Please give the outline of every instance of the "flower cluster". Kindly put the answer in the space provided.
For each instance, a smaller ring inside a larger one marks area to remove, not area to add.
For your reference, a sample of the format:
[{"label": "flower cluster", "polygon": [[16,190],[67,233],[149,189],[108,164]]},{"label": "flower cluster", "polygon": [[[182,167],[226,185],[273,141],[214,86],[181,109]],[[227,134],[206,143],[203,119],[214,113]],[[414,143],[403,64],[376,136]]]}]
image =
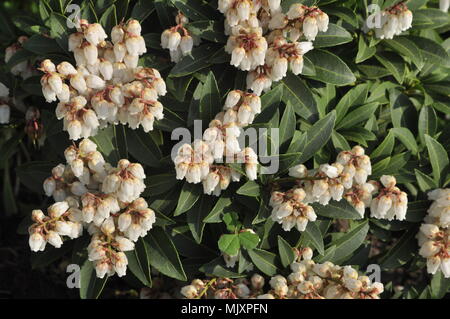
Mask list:
[{"label": "flower cluster", "polygon": [[[412,12],[410,11],[404,1],[403,1],[381,12],[376,14],[375,19],[375,25],[374,29],[376,37],[380,39],[393,39],[394,35],[399,35],[403,32],[411,28],[412,24],[413,16]],[[366,32],[372,28],[366,24],[364,26],[364,31]]]},{"label": "flower cluster", "polygon": [[0,124],[8,124],[10,120],[10,107],[8,103],[9,101],[9,89],[4,84],[0,82]]},{"label": "flower cluster", "polygon": [[134,242],[148,233],[155,221],[155,214],[144,199],[139,197],[145,188],[144,180],[146,176],[141,164],[131,163],[125,159],[119,161],[117,167],[111,166],[97,150],[97,145],[88,139],[83,139],[79,144],[68,147],[64,153],[67,164],[60,164],[52,169],[52,176],[46,179],[43,186],[47,196],[53,196],[56,203],[48,208],[48,217],[39,210],[33,211],[33,219],[35,223],[29,228],[30,238],[29,243],[32,251],[40,251],[44,249],[47,242],[58,248],[62,245],[64,237],[76,238],[82,234],[84,227],[92,236],[91,242],[88,248],[89,260],[94,262],[98,278],[103,278],[106,274],[110,276],[116,273],[120,276],[125,275],[127,263],[127,259],[124,252],[134,249]]},{"label": "flower cluster", "polygon": [[[371,217],[391,220],[395,218],[399,220],[405,220],[408,199],[406,194],[398,189],[395,178],[391,176],[381,176],[381,184],[375,181],[368,181],[368,176],[372,174],[371,161],[362,147],[356,146],[350,151],[342,151],[338,155],[335,163],[320,165],[318,169],[310,171],[302,164],[289,168],[289,175],[294,178],[297,185],[285,192],[277,190],[272,192],[270,204],[273,208],[271,218],[281,224],[284,230],[288,231],[295,227],[300,231],[304,231],[309,221],[315,221],[316,217],[313,207],[307,204],[316,203],[327,206],[331,200],[339,201],[343,199],[347,200],[363,218],[366,208],[371,207]],[[377,197],[372,199],[377,192]]]},{"label": "flower cluster", "polygon": [[[249,71],[247,75],[247,88],[258,95],[270,89],[273,82],[279,81],[285,77],[289,68],[296,76],[303,71],[303,55],[314,48],[310,41],[314,41],[319,31],[324,32],[328,30],[329,17],[317,7],[310,7],[297,3],[292,4],[288,12],[284,14],[281,10],[281,0],[220,0],[218,4],[219,10],[226,16],[225,23],[225,30],[229,37],[225,49],[231,56],[230,64],[244,71]],[[302,37],[308,41],[299,42]]]},{"label": "flower cluster", "polygon": [[401,191],[396,185],[396,181],[395,177],[391,176],[384,175],[379,179],[383,187],[380,187],[378,196],[372,200],[370,207],[371,212],[371,216],[379,219],[383,219],[392,220],[395,218],[399,220],[404,220],[406,216],[408,199],[406,193]]},{"label": "flower cluster", "polygon": [[450,278],[450,189],[437,189],[428,193],[428,198],[433,201],[433,202],[429,209],[424,221],[417,236],[420,248],[419,253],[421,256],[427,259],[427,269],[428,273],[434,274],[440,269],[446,278]]},{"label": "flower cluster", "polygon": [[[13,75],[17,76],[21,76],[24,80],[34,75],[35,70],[32,64],[29,60],[24,60],[11,67],[10,71]],[[6,48],[5,52],[5,56],[4,60],[7,64],[13,56],[23,48],[23,44],[28,40],[28,36],[20,36],[17,40],[17,42],[13,44]]]},{"label": "flower cluster", "polygon": [[311,249],[307,247],[298,252],[297,261],[290,265],[291,272],[287,278],[281,275],[277,275],[271,278],[269,282],[270,289],[265,292],[265,278],[258,274],[254,274],[250,280],[244,279],[233,280],[228,278],[214,279],[207,281],[196,279],[189,285],[182,288],[180,293],[187,299],[201,298],[230,299],[378,299],[384,288],[382,283],[372,282],[367,276],[359,275],[358,271],[349,266],[341,267],[330,262],[316,263],[311,259],[313,254]]},{"label": "flower cluster", "polygon": [[249,180],[253,180],[257,179],[258,158],[254,150],[249,147],[242,149],[238,139],[241,133],[240,128],[244,127],[252,123],[256,115],[261,112],[261,101],[259,96],[251,93],[247,93],[237,90],[230,91],[225,101],[224,110],[216,115],[215,119],[210,122],[209,128],[204,131],[202,140],[196,140],[191,144],[184,144],[178,149],[177,156],[173,159],[175,166],[178,180],[185,179],[187,182],[196,184],[202,182],[205,194],[214,195],[219,196],[222,190],[227,189],[231,181],[240,181],[241,174],[229,166],[221,165],[225,159],[225,163],[239,163],[244,165],[246,175]]},{"label": "flower cluster", "polygon": [[200,44],[200,38],[192,35],[190,33],[184,26],[190,21],[180,11],[176,17],[176,24],[177,25],[165,30],[161,35],[161,47],[164,49],[168,49],[170,53],[171,61],[176,63],[180,61],[182,57],[186,56],[190,54],[194,46]]},{"label": "flower cluster", "polygon": [[56,111],[57,119],[64,119],[64,128],[69,134],[72,140],[94,136],[99,128],[103,128],[109,124],[128,124],[130,128],[135,129],[141,125],[146,132],[153,130],[154,121],[163,119],[163,105],[157,101],[158,97],[166,94],[166,85],[157,69],[138,67],[139,56],[146,52],[146,47],[144,39],[141,35],[141,26],[137,20],[130,20],[125,24],[121,24],[112,28],[111,35],[111,42],[104,40],[108,37],[99,23],[89,24],[86,20],[81,20],[77,32],[69,35],[69,50],[73,52],[76,62],[76,68],[68,62],[63,62],[56,66],[49,60],[42,61],[40,69],[44,74],[41,79],[42,90],[47,102],[59,101]]}]

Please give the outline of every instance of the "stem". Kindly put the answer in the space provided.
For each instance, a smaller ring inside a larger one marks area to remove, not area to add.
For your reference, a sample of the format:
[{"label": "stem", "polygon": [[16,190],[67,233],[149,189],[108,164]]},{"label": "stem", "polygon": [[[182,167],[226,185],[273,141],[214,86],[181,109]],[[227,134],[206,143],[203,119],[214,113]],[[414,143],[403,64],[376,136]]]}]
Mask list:
[{"label": "stem", "polygon": [[208,283],[207,283],[205,287],[202,291],[196,298],[197,299],[201,299],[203,295],[205,295],[210,286],[216,282],[216,278],[211,279]]}]

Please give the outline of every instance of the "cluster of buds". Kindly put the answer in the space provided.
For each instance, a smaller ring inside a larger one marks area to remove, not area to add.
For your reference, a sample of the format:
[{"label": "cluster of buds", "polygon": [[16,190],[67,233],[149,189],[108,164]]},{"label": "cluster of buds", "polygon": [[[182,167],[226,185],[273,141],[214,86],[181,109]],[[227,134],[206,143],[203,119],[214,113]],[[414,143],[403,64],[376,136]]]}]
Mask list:
[{"label": "cluster of buds", "polygon": [[78,201],[74,198],[68,198],[64,201],[58,202],[47,208],[48,216],[47,216],[40,210],[33,210],[32,215],[32,220],[35,222],[29,228],[29,243],[31,250],[35,252],[39,251],[43,251],[48,243],[56,248],[60,248],[63,243],[62,237],[66,236],[72,239],[77,238],[83,234],[83,227],[81,221],[81,212],[78,207]]},{"label": "cluster of buds", "polygon": [[204,194],[219,196],[222,190],[227,189],[231,181],[236,182],[240,180],[241,173],[222,163],[238,163],[244,165],[247,178],[252,181],[257,179],[258,157],[254,150],[249,147],[241,149],[238,138],[241,134],[241,128],[252,123],[256,115],[261,112],[261,98],[255,94],[234,90],[227,95],[223,111],[217,114],[214,120],[210,121],[209,128],[204,131],[202,140],[196,140],[191,144],[184,144],[179,148],[176,156],[173,160],[175,164],[177,179],[185,179],[189,183],[203,183]]},{"label": "cluster of buds", "polygon": [[308,247],[297,251],[297,260],[290,265],[291,273],[286,277],[277,274],[269,280],[270,290],[264,291],[265,279],[261,275],[255,274],[249,279],[243,278],[234,280],[226,278],[203,280],[196,279],[189,285],[182,288],[180,293],[187,299],[203,298],[210,299],[325,299],[378,299],[384,288],[382,283],[372,282],[367,276],[359,275],[357,271],[350,266],[339,266],[329,262],[317,264],[312,260],[313,251]]},{"label": "cluster of buds", "polygon": [[[406,5],[405,1],[401,1],[401,2],[375,15],[375,21],[371,21],[375,26],[374,28],[375,36],[380,39],[393,39],[394,36],[399,35],[403,32],[411,28],[413,19],[413,15]],[[367,22],[364,26],[363,30],[367,32],[373,27],[369,26],[369,18]]]},{"label": "cluster of buds", "polygon": [[380,219],[394,220],[393,219],[403,220],[406,218],[408,199],[407,194],[399,189],[396,185],[396,179],[392,176],[384,175],[380,178],[381,186],[379,189],[377,197],[373,199],[370,205],[371,216]]},{"label": "cluster of buds", "polygon": [[190,54],[194,46],[200,44],[200,38],[192,35],[190,33],[184,26],[190,21],[180,11],[176,17],[176,25],[170,28],[165,30],[161,35],[161,47],[164,49],[168,49],[170,53],[171,61],[176,63],[180,61],[182,57],[186,56]]},{"label": "cluster of buds", "polygon": [[[255,94],[260,95],[270,89],[273,82],[279,81],[286,76],[289,67],[296,76],[303,71],[303,55],[314,48],[310,41],[314,41],[319,31],[324,32],[328,30],[329,17],[317,7],[308,7],[299,3],[292,4],[287,14],[282,13],[280,0],[224,0],[218,2],[218,8],[226,16],[225,23],[225,31],[229,36],[225,51],[232,55],[230,64],[244,71],[248,71],[247,78],[247,89],[252,90]],[[299,43],[300,37],[304,37],[307,41]]]},{"label": "cluster of buds", "polygon": [[[342,151],[338,155],[335,163],[320,165],[318,169],[310,171],[302,164],[289,168],[289,176],[295,179],[297,185],[286,192],[275,190],[272,194],[270,204],[273,208],[272,215],[273,220],[283,224],[283,229],[290,230],[295,226],[294,216],[298,216],[292,206],[310,207],[312,221],[316,220],[312,208],[308,204],[317,203],[327,206],[331,200],[340,201],[344,199],[355,208],[363,219],[366,208],[371,208],[371,217],[391,220],[395,218],[399,220],[404,220],[406,215],[408,199],[406,193],[401,191],[396,185],[396,179],[392,176],[381,176],[381,183],[374,181],[367,181],[372,172],[370,157],[365,154],[364,148],[356,146],[349,151]],[[298,224],[296,229],[304,231],[303,223],[301,228]],[[378,192],[377,198],[372,197]]]},{"label": "cluster of buds", "polygon": [[437,189],[428,193],[428,198],[433,201],[433,202],[429,209],[424,221],[417,236],[420,248],[419,253],[421,256],[427,259],[427,269],[428,273],[434,274],[440,269],[446,278],[450,278],[450,189]]},{"label": "cluster of buds", "polygon": [[135,129],[141,126],[147,132],[153,129],[153,121],[163,119],[163,105],[157,101],[158,97],[166,94],[166,85],[157,69],[138,67],[139,56],[146,52],[145,40],[141,35],[141,26],[137,20],[130,20],[125,24],[120,24],[112,28],[111,35],[111,42],[104,40],[108,37],[100,24],[89,24],[86,20],[81,20],[77,31],[69,36],[69,50],[73,52],[76,62],[76,68],[68,62],[63,62],[56,66],[49,60],[42,61],[40,69],[44,74],[41,79],[42,90],[47,102],[59,101],[56,111],[57,119],[64,119],[64,129],[69,133],[70,139],[75,140],[95,135],[98,129],[111,124],[128,124],[130,128]]},{"label": "cluster of buds", "polygon": [[0,82],[0,124],[8,124],[10,120],[10,107],[8,103],[9,101],[9,88],[4,85],[4,84]]},{"label": "cluster of buds", "polygon": [[225,47],[225,51],[231,55],[231,60],[230,64],[243,71],[250,71],[255,69],[255,68],[264,64],[265,57],[268,46],[265,38],[262,33],[262,29],[259,27],[246,27],[241,26],[237,27],[233,27],[229,38]]},{"label": "cluster of buds", "polygon": [[104,221],[100,227],[93,230],[92,238],[88,248],[88,260],[94,262],[97,277],[102,278],[106,275],[111,276],[116,273],[120,277],[126,275],[128,260],[124,252],[134,250],[134,243],[126,237],[122,237],[119,232],[117,232],[113,216]]},{"label": "cluster of buds", "polygon": [[56,247],[60,247],[62,243],[61,235],[73,238],[80,236],[84,226],[92,236],[91,243],[88,248],[90,260],[94,262],[98,278],[103,278],[105,274],[112,275],[116,272],[120,277],[126,273],[127,259],[123,252],[134,249],[134,242],[146,235],[155,222],[155,214],[144,199],[139,197],[145,188],[144,180],[145,174],[141,164],[131,163],[125,159],[119,161],[117,167],[111,166],[97,150],[97,145],[88,139],[84,139],[77,145],[73,145],[67,148],[64,153],[67,163],[56,166],[52,171],[52,176],[45,180],[43,185],[46,196],[52,196],[57,203],[48,208],[49,217],[44,216],[41,211],[33,211],[33,218],[35,222],[30,228],[30,246],[33,251],[44,250],[46,241]]},{"label": "cluster of buds", "polygon": [[289,40],[295,42],[301,37],[304,36],[307,41],[314,41],[317,36],[318,32],[327,32],[329,23],[329,16],[317,7],[309,7],[299,3],[295,4],[292,4],[287,13],[287,14],[280,12],[274,15],[269,24],[269,29],[274,30],[275,35],[282,35],[288,37]]},{"label": "cluster of buds", "polygon": [[[31,62],[27,60],[25,60],[18,63],[11,67],[10,72],[16,76],[21,76],[24,80],[34,75],[34,68]],[[17,40],[17,42],[13,44],[6,48],[5,52],[5,56],[4,60],[7,64],[15,54],[23,49],[23,44],[28,40],[28,36],[20,36]]]},{"label": "cluster of buds", "polygon": [[305,231],[308,222],[314,222],[317,218],[315,213],[313,207],[303,202],[306,196],[305,190],[301,188],[294,188],[284,192],[280,192],[276,191],[271,194],[270,204],[273,208],[271,217],[273,221],[277,222],[282,225],[282,227],[285,231],[289,231],[293,228],[296,227],[300,232]]}]

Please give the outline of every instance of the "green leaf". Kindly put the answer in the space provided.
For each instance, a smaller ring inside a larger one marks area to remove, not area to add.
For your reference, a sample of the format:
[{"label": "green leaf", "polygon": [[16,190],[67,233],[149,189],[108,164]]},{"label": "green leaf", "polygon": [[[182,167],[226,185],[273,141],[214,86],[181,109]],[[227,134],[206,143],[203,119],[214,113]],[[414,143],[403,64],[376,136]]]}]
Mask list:
[{"label": "green leaf", "polygon": [[316,115],[317,113],[317,107],[316,102],[313,96],[311,90],[307,86],[300,78],[291,73],[287,73],[289,74],[280,81],[283,83],[283,100],[286,104],[290,102],[296,114],[307,120]]},{"label": "green leaf", "polygon": [[43,161],[36,161],[32,162],[29,162],[19,166],[16,168],[16,172],[20,179],[23,185],[24,185],[31,190],[39,194],[43,194],[43,183],[45,179],[51,175],[51,169],[57,165],[52,163]]},{"label": "green leaf", "polygon": [[337,153],[338,152],[351,149],[351,148],[345,137],[339,133],[333,130],[332,137],[332,141],[333,145],[336,149]]},{"label": "green leaf", "polygon": [[260,240],[259,236],[257,234],[250,231],[243,231],[238,234],[240,245],[246,249],[249,250],[255,249],[260,241]]},{"label": "green leaf", "polygon": [[209,123],[215,116],[216,114],[220,112],[222,108],[221,105],[220,95],[216,80],[212,71],[209,71],[208,75],[202,88],[201,96],[200,101],[200,112],[201,118]]},{"label": "green leaf", "polygon": [[185,15],[190,19],[194,20],[194,21],[198,20],[202,20],[209,19],[215,16],[216,14],[215,10],[204,2],[196,0],[170,0],[176,8],[177,8]]},{"label": "green leaf", "polygon": [[316,122],[306,133],[306,141],[303,146],[301,155],[296,162],[298,164],[306,162],[308,160],[327,143],[330,138],[332,134],[335,122],[336,117],[336,113],[334,110],[322,119]]},{"label": "green leaf", "polygon": [[200,197],[202,192],[201,187],[198,185],[185,182],[181,191],[178,201],[177,206],[174,213],[174,217],[182,214],[191,209]]},{"label": "green leaf", "polygon": [[102,15],[99,21],[99,22],[104,28],[106,33],[108,34],[110,33],[113,26],[117,25],[117,16],[116,7],[117,6],[113,5],[109,7],[108,7]]},{"label": "green leaf", "polygon": [[449,158],[447,152],[443,146],[439,142],[428,135],[425,135],[425,139],[431,164],[433,170],[433,174],[434,180],[438,184],[445,179],[445,172],[448,167],[449,163]]},{"label": "green leaf", "polygon": [[417,154],[418,150],[418,146],[416,140],[414,136],[408,128],[404,127],[399,127],[395,128],[392,128],[391,131],[392,131],[394,136],[400,140],[406,147],[409,150],[414,154]]},{"label": "green leaf", "polygon": [[149,133],[145,133],[142,129],[134,130],[127,129],[126,138],[127,142],[128,150],[133,157],[137,159],[141,163],[147,165],[151,167],[160,167],[161,165],[160,161],[162,157],[161,151]]},{"label": "green leaf", "polygon": [[224,33],[224,29],[223,25],[220,21],[208,20],[198,21],[192,22],[186,25],[186,27],[190,33],[198,37],[214,42],[221,43],[226,43],[227,39]]},{"label": "green leaf", "polygon": [[313,207],[316,214],[322,216],[334,219],[361,219],[361,217],[354,207],[349,204],[344,198],[343,200],[339,201],[331,200],[328,205],[322,205],[318,203],[311,204]]},{"label": "green leaf", "polygon": [[311,61],[314,65],[316,70],[316,74],[313,78],[323,82],[338,85],[345,85],[350,84],[356,81],[356,79],[354,75],[348,66],[337,56],[327,51],[321,50],[314,50],[307,53],[306,55]]},{"label": "green leaf", "polygon": [[261,98],[261,106],[262,112],[255,117],[254,123],[265,123],[269,122],[273,118],[273,114],[277,112],[283,96],[283,85],[279,85],[264,94]]},{"label": "green leaf", "polygon": [[384,40],[385,44],[399,53],[411,59],[412,62],[420,69],[423,67],[424,63],[421,51],[417,45],[405,36],[398,36],[391,40]]},{"label": "green leaf", "polygon": [[135,244],[135,250],[126,252],[126,254],[128,261],[128,269],[145,285],[149,287],[152,285],[150,268],[149,259],[146,245],[141,237]]},{"label": "green leaf", "polygon": [[355,109],[343,118],[341,122],[336,126],[336,129],[345,128],[349,128],[354,127],[358,124],[362,122],[366,121],[375,113],[379,106],[379,102],[373,102],[368,104],[359,107]]},{"label": "green leaf", "polygon": [[209,44],[205,44],[193,49],[190,55],[183,57],[182,60],[175,65],[170,72],[169,76],[174,77],[182,77],[193,73],[210,66],[209,60],[211,56],[215,53],[214,47]]},{"label": "green leaf", "polygon": [[308,222],[307,226],[304,233],[305,234],[307,239],[309,239],[314,247],[316,248],[320,255],[324,255],[324,246],[322,233],[315,222]]},{"label": "green leaf", "polygon": [[329,260],[334,263],[338,263],[345,260],[352,253],[361,246],[365,239],[368,232],[369,228],[368,220],[365,220],[352,229],[344,235],[340,237],[336,240],[331,243],[330,246],[337,246],[333,258]]},{"label": "green leaf", "polygon": [[396,242],[394,246],[389,249],[386,254],[381,260],[380,266],[384,269],[393,269],[398,268],[402,266],[408,262],[414,255],[417,251],[417,240],[415,237],[417,233],[417,229],[411,228]]},{"label": "green leaf", "polygon": [[384,51],[385,52],[380,52],[377,54],[375,56],[380,63],[387,69],[388,69],[397,81],[398,83],[402,84],[406,73],[406,67],[404,62],[402,58],[396,54],[392,52]]},{"label": "green leaf", "polygon": [[278,249],[282,265],[285,267],[287,267],[294,262],[295,258],[295,254],[293,249],[287,241],[285,240],[280,236],[278,236]]},{"label": "green leaf", "polygon": [[88,260],[82,265],[80,273],[80,299],[98,299],[106,283],[108,278],[106,275],[103,279],[97,278],[95,269],[92,262]]},{"label": "green leaf", "polygon": [[163,229],[156,227],[149,232],[149,233],[144,239],[147,246],[147,250],[149,255],[149,260],[151,265],[163,274],[169,277],[177,279],[185,282],[187,279],[176,248],[170,238]]},{"label": "green leaf", "polygon": [[423,173],[417,169],[415,169],[415,175],[419,186],[422,192],[426,192],[430,190],[434,189],[438,187],[437,183],[431,177],[426,174]]},{"label": "green leaf", "polygon": [[193,237],[197,243],[202,243],[203,234],[205,226],[204,219],[210,210],[213,204],[213,197],[207,196],[201,196],[200,200],[198,200],[194,207],[187,212],[187,222],[190,229]]},{"label": "green leaf", "polygon": [[360,63],[365,61],[374,56],[376,52],[376,47],[369,47],[366,42],[362,33],[359,37],[358,48],[358,52],[355,61],[356,63]]},{"label": "green leaf", "polygon": [[223,214],[224,210],[232,204],[232,200],[230,196],[228,195],[221,195],[221,196],[215,205],[212,209],[204,219],[203,221],[206,223],[220,223],[221,221],[220,215]]},{"label": "green leaf", "polygon": [[445,278],[441,270],[434,275],[433,276],[430,287],[431,287],[431,294],[434,299],[440,299],[444,298],[447,292],[449,291],[450,287],[450,278]]},{"label": "green leaf", "polygon": [[41,54],[45,55],[49,53],[54,53],[63,52],[60,48],[58,44],[54,39],[47,37],[41,35],[36,34],[32,36],[23,44],[24,48],[34,53]]},{"label": "green leaf", "polygon": [[280,123],[280,137],[279,135],[280,147],[283,149],[287,147],[294,134],[296,126],[296,117],[292,106],[290,102],[287,103],[287,104]]},{"label": "green leaf", "polygon": [[435,29],[447,25],[449,22],[448,14],[447,13],[435,8],[424,8],[422,9],[414,10],[413,28],[418,29]]},{"label": "green leaf", "polygon": [[94,136],[89,139],[93,140],[97,145],[97,150],[102,153],[107,161],[114,165],[120,160],[120,156],[115,137],[114,126],[110,126],[101,130]]},{"label": "green leaf", "polygon": [[246,274],[241,274],[231,271],[230,271],[228,267],[226,267],[224,262],[223,257],[218,257],[208,263],[203,265],[199,268],[199,270],[209,276],[212,276],[224,278],[238,278],[246,276],[244,275]]},{"label": "green leaf", "polygon": [[450,67],[449,55],[441,45],[431,39],[423,37],[410,35],[406,37],[414,43],[420,44],[419,48],[420,48],[425,63],[437,64],[441,66]]},{"label": "green leaf", "polygon": [[360,105],[364,104],[367,98],[369,88],[369,84],[361,84],[351,89],[344,95],[336,106],[336,123],[340,123],[347,113],[351,107]]},{"label": "green leaf", "polygon": [[178,182],[174,173],[162,173],[164,174],[153,175],[147,176],[145,180],[146,188],[144,194],[148,196],[156,196],[167,192],[176,186]]},{"label": "green leaf", "polygon": [[251,197],[258,197],[260,194],[260,185],[254,181],[247,181],[246,183],[237,190],[237,194],[238,194]]},{"label": "green leaf", "polygon": [[420,112],[418,126],[419,136],[422,143],[425,144],[425,135],[428,135],[432,137],[437,133],[437,117],[436,113],[432,107],[427,106],[423,106]]},{"label": "green leaf", "polygon": [[67,53],[68,53],[68,38],[67,27],[66,23],[68,19],[64,16],[53,11],[50,15],[50,33],[51,37],[55,39],[59,46]]},{"label": "green leaf", "polygon": [[273,276],[278,273],[278,269],[276,259],[276,255],[272,253],[265,250],[259,249],[252,249],[254,250],[249,250],[248,253],[252,261],[257,268],[265,274],[269,276]]},{"label": "green leaf", "polygon": [[142,23],[155,9],[154,3],[152,1],[140,0],[139,0],[133,8],[131,13],[131,17],[141,22]]},{"label": "green leaf", "polygon": [[221,251],[231,256],[235,256],[239,253],[240,245],[240,241],[238,235],[239,234],[225,234],[220,237],[220,238],[218,242],[218,246]]},{"label": "green leaf", "polygon": [[352,35],[348,31],[341,27],[335,24],[331,23],[330,22],[327,32],[319,32],[314,42],[314,47],[317,48],[332,47],[353,41]]},{"label": "green leaf", "polygon": [[414,106],[410,100],[407,96],[396,89],[389,89],[389,95],[390,107],[392,123],[394,127],[404,127],[408,128],[414,132],[418,120],[417,116],[417,112]]}]

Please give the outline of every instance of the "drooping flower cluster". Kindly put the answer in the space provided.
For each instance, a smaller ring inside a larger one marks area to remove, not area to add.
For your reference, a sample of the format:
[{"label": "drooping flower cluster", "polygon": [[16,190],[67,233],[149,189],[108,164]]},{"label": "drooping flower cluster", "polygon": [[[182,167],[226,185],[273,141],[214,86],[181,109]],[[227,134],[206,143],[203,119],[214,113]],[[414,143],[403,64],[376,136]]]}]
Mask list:
[{"label": "drooping flower cluster", "polygon": [[222,163],[239,163],[244,165],[246,175],[249,180],[253,180],[257,179],[258,158],[254,150],[249,147],[242,149],[238,139],[241,133],[240,128],[244,127],[252,123],[256,115],[261,112],[261,101],[259,97],[251,93],[247,93],[238,90],[230,91],[225,101],[224,110],[216,115],[215,119],[210,122],[209,128],[204,131],[202,140],[196,140],[191,144],[184,144],[178,150],[177,156],[173,159],[175,166],[178,180],[185,179],[187,182],[196,184],[202,182],[205,194],[212,194],[219,196],[222,190],[227,189],[231,181],[239,181],[241,177],[241,173]]},{"label": "drooping flower cluster", "polygon": [[9,103],[9,88],[4,85],[4,84],[0,82],[0,124],[8,124],[10,120],[10,107],[8,103]]},{"label": "drooping flower cluster", "polygon": [[269,282],[270,287],[269,291],[264,291],[265,279],[261,275],[255,274],[249,279],[240,279],[234,280],[226,278],[214,279],[207,281],[196,279],[189,285],[182,288],[180,293],[187,299],[203,298],[228,299],[378,299],[384,288],[381,282],[372,282],[367,276],[359,275],[358,271],[349,266],[338,266],[330,262],[316,263],[312,260],[312,250],[307,247],[298,252],[298,260],[290,265],[291,273],[287,278],[281,275],[277,275],[271,278]]},{"label": "drooping flower cluster", "polygon": [[57,119],[64,119],[64,129],[69,133],[70,139],[75,140],[95,135],[98,129],[111,124],[128,124],[130,128],[135,129],[141,125],[146,132],[153,130],[153,121],[163,119],[163,105],[157,101],[158,97],[166,94],[166,85],[157,69],[138,67],[139,56],[146,52],[146,47],[144,39],[141,35],[141,26],[137,20],[130,20],[125,24],[121,24],[112,28],[111,35],[111,42],[104,40],[108,37],[99,23],[89,24],[86,20],[81,20],[77,32],[69,35],[69,50],[73,52],[76,62],[76,68],[68,62],[63,62],[56,66],[49,60],[43,60],[40,70],[45,73],[41,79],[42,90],[47,102],[59,101],[56,111]]},{"label": "drooping flower cluster", "polygon": [[[16,76],[21,76],[24,80],[34,75],[35,71],[32,64],[28,60],[24,60],[11,67],[10,72]],[[13,44],[6,48],[5,52],[5,56],[4,60],[7,64],[13,56],[23,48],[23,44],[28,40],[28,36],[20,36],[17,40],[17,42]]]},{"label": "drooping flower cluster", "polygon": [[420,226],[420,231],[417,236],[420,248],[419,254],[427,260],[427,269],[428,273],[434,274],[440,269],[446,278],[450,278],[450,189],[446,189],[437,189],[428,193],[428,198],[433,201],[424,220],[424,223]]},{"label": "drooping flower cluster", "polygon": [[190,33],[184,26],[190,21],[180,11],[176,17],[176,24],[177,25],[165,30],[161,35],[161,47],[164,49],[168,49],[170,53],[171,61],[176,63],[180,61],[182,57],[186,56],[190,54],[194,46],[200,44],[200,38],[192,35]]},{"label": "drooping flower cluster", "polygon": [[[313,208],[308,204],[317,203],[328,205],[331,200],[339,201],[343,199],[347,200],[363,218],[366,208],[371,207],[371,217],[391,220],[395,218],[404,221],[407,209],[407,195],[395,186],[396,182],[395,178],[391,176],[381,176],[381,184],[375,181],[368,181],[368,176],[372,174],[371,161],[361,146],[356,146],[350,151],[343,151],[338,154],[336,162],[331,164],[322,164],[318,169],[309,171],[303,164],[289,168],[289,176],[295,178],[296,186],[285,192],[277,190],[272,192],[270,204],[273,208],[271,218],[282,225],[283,229],[288,231],[295,227],[300,231],[304,231],[309,221],[315,221],[316,215]],[[372,199],[375,193],[379,193],[377,197]]]},{"label": "drooping flower cluster", "polygon": [[306,195],[305,191],[301,188],[294,188],[284,192],[280,192],[276,191],[272,193],[270,204],[273,208],[272,215],[272,219],[282,225],[282,227],[285,231],[289,231],[295,227],[301,232],[305,230],[309,221],[314,222],[317,217],[312,207],[304,202]]},{"label": "drooping flower cluster", "polygon": [[[271,87],[273,82],[279,81],[285,77],[289,68],[296,76],[303,71],[303,55],[314,48],[310,41],[314,41],[318,33],[328,31],[329,17],[317,7],[308,7],[299,3],[292,4],[288,12],[284,14],[281,10],[281,0],[219,0],[218,5],[219,10],[226,16],[225,23],[225,31],[229,36],[225,51],[232,55],[230,64],[244,71],[248,71],[247,80],[247,88],[259,96],[264,91],[268,91]],[[303,37],[308,41],[298,41]]]},{"label": "drooping flower cluster", "polygon": [[97,150],[97,145],[88,139],[84,139],[79,144],[68,147],[64,154],[68,164],[60,164],[52,169],[52,176],[46,179],[43,186],[47,196],[53,196],[56,203],[48,208],[48,217],[39,210],[33,211],[33,219],[35,223],[29,228],[30,238],[29,243],[32,251],[40,251],[44,249],[47,242],[55,247],[59,248],[63,243],[64,237],[75,238],[81,235],[84,226],[92,236],[91,242],[88,248],[89,260],[95,262],[95,266],[98,277],[103,278],[105,274],[112,275],[116,273],[120,276],[125,275],[128,260],[123,252],[134,249],[134,242],[140,237],[145,236],[155,222],[155,214],[144,199],[139,197],[145,188],[144,180],[146,176],[141,164],[131,163],[125,159],[119,161],[117,167],[112,167]]},{"label": "drooping flower cluster", "polygon": [[363,31],[367,32],[371,29],[373,29],[377,38],[382,39],[393,39],[394,36],[399,35],[403,32],[411,28],[413,19],[413,15],[406,5],[405,1],[401,1],[401,2],[379,13],[374,16],[374,22],[370,18],[364,25]]},{"label": "drooping flower cluster", "polygon": [[396,181],[395,177],[391,176],[384,175],[379,179],[383,187],[380,187],[377,197],[373,199],[370,206],[371,212],[371,216],[380,219],[394,220],[392,219],[404,220],[406,216],[407,210],[407,205],[408,201],[407,194],[394,185],[396,185]]}]

